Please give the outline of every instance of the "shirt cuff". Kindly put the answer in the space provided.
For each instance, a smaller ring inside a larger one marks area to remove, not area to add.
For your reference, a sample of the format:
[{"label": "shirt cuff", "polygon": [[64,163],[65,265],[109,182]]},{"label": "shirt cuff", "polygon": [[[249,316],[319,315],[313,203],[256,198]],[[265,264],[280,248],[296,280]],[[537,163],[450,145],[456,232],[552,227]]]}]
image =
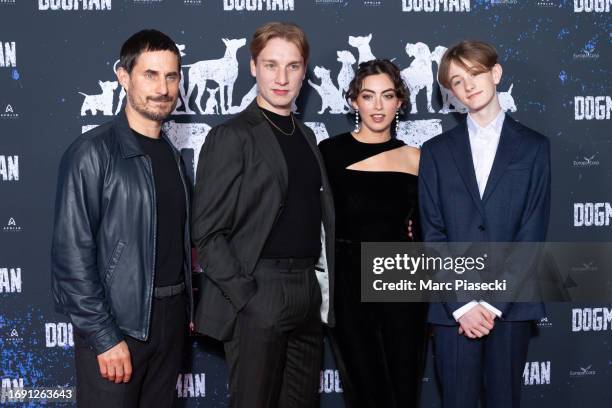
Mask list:
[{"label": "shirt cuff", "polygon": [[475,299],[454,311],[452,314],[455,320],[458,321],[461,317],[462,316],[474,307],[478,305],[478,303]]},{"label": "shirt cuff", "polygon": [[481,299],[478,303],[493,313],[499,318],[503,317],[502,316],[502,312],[501,311],[490,304],[482,300]]}]

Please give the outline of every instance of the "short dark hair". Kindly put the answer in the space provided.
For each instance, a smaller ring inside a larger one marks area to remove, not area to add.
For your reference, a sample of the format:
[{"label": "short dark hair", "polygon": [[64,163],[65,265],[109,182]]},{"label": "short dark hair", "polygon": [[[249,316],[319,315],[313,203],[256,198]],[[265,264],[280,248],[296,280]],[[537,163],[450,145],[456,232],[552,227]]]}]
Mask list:
[{"label": "short dark hair", "polygon": [[174,41],[167,35],[155,29],[145,29],[134,34],[124,42],[121,48],[118,68],[123,68],[130,74],[135,65],[138,57],[144,52],[153,51],[169,51],[175,54],[178,60],[179,72],[181,65],[181,55],[179,50]]},{"label": "short dark hair", "polygon": [[[455,63],[467,71],[476,74],[483,73],[489,71],[497,64],[498,56],[494,47],[490,44],[482,41],[470,40],[464,40],[446,50],[441,60],[438,71],[438,80],[441,85],[451,90],[449,74],[451,63]],[[466,66],[465,60],[474,65],[472,69]]]},{"label": "short dark hair", "polygon": [[369,76],[380,74],[386,74],[391,80],[394,86],[395,95],[402,101],[401,109],[406,105],[408,97],[408,91],[401,75],[399,68],[394,63],[387,59],[375,59],[369,61],[360,63],[355,76],[350,83],[346,97],[349,102],[356,100],[362,88],[364,79]]}]

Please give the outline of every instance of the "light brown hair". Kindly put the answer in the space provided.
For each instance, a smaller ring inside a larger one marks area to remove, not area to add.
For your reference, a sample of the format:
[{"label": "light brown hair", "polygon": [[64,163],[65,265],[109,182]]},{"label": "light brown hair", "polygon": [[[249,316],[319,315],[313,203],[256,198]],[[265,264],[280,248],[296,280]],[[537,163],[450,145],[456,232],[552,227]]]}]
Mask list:
[{"label": "light brown hair", "polygon": [[[441,60],[438,70],[438,80],[440,84],[446,88],[451,89],[449,73],[451,63],[453,62],[473,74],[477,74],[489,71],[497,64],[498,56],[495,48],[491,45],[482,41],[464,40],[446,50]],[[466,61],[474,65],[471,69],[466,65]]]},{"label": "light brown hair", "polygon": [[257,29],[253,35],[250,45],[251,56],[254,62],[256,62],[258,56],[265,47],[268,41],[274,38],[280,38],[292,43],[297,47],[303,59],[305,64],[307,64],[309,56],[309,44],[305,34],[301,28],[294,23],[282,22],[269,22]]}]

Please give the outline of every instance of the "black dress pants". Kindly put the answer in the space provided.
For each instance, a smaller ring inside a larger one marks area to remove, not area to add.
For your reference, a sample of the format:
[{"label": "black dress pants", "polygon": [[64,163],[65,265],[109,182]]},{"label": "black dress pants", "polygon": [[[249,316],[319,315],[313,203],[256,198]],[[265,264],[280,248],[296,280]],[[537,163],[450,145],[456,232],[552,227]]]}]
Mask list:
[{"label": "black dress pants", "polygon": [[264,259],[259,262],[254,272],[258,291],[238,315],[233,338],[225,344],[226,359],[229,366],[230,408],[314,408],[319,406],[319,388],[323,349],[323,337],[320,313],[321,295],[312,260],[286,259],[273,260]]},{"label": "black dress pants", "polygon": [[83,338],[75,332],[75,357],[77,380],[76,394],[78,407],[85,408],[109,407],[118,408],[154,407],[158,408],[171,407],[176,397],[175,389],[178,375],[183,359],[183,352],[188,330],[185,294],[181,294],[153,301],[150,331],[148,340],[142,342],[126,335],[126,341],[129,349],[133,371],[132,377],[128,383],[115,383],[101,377],[96,352],[88,346]]},{"label": "black dress pants", "polygon": [[336,266],[335,309],[336,325],[329,330],[332,350],[341,378],[344,402],[347,408],[418,408],[425,358],[427,334],[427,325],[426,321],[428,304],[422,303],[371,303],[361,302],[360,250],[358,246],[354,251],[337,251]]}]

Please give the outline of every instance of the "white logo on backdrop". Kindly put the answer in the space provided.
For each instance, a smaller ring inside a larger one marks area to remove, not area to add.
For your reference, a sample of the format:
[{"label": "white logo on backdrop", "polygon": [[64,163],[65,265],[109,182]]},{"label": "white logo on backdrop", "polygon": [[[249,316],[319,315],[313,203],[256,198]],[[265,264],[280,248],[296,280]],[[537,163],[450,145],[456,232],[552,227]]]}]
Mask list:
[{"label": "white logo on backdrop", "polygon": [[599,166],[601,161],[597,160],[596,161],[597,154],[594,154],[589,157],[585,156],[583,156],[583,160],[574,160],[573,162],[573,166],[576,167],[590,167]]},{"label": "white logo on backdrop", "polygon": [[23,400],[13,398],[9,398],[10,394],[9,391],[24,390],[24,378],[2,378],[1,382],[0,391],[0,403],[11,402],[19,402]]},{"label": "white logo on backdrop", "polygon": [[351,66],[357,62],[355,58],[349,51],[343,50],[337,52],[337,61],[342,64],[340,71],[337,78],[338,87],[342,93],[343,98],[346,99],[346,95],[348,91],[350,83],[356,74]]},{"label": "white logo on backdrop", "polygon": [[586,12],[609,13],[612,4],[612,0],[574,0],[574,12],[577,13]]},{"label": "white logo on backdrop", "polygon": [[[245,109],[257,96],[257,84],[253,85],[237,105],[233,104],[233,92],[239,71],[238,50],[246,45],[246,38],[222,40],[226,48],[222,58],[202,60],[185,64],[179,88],[180,96],[173,115],[222,115],[238,113]],[[307,81],[322,99],[318,114],[347,114],[351,108],[346,100],[349,85],[355,74],[356,64],[376,58],[370,44],[374,35],[370,34],[360,36],[348,35],[348,47],[356,50],[357,55],[347,49],[337,50],[337,72],[319,64],[313,68],[313,77]],[[405,51],[412,61],[400,72],[410,92],[410,114],[419,113],[417,98],[419,94],[425,93],[427,113],[436,114],[432,104],[434,84],[434,62],[438,67],[446,47],[439,45],[432,52],[427,44],[419,42],[405,44]],[[94,116],[100,113],[106,116],[117,115],[124,105],[125,90],[114,80],[98,80],[99,93],[90,94],[79,92],[84,98],[81,107],[81,116]],[[179,123],[172,121],[166,123],[164,129],[178,149],[189,148],[194,149],[194,170],[197,166],[197,162],[202,143],[211,127],[205,123]],[[441,118],[400,121],[398,137],[410,145],[417,146],[443,132]],[[438,84],[441,93],[442,107],[437,114],[447,114],[453,112],[465,113],[467,109],[453,96],[452,92]],[[513,84],[508,90],[497,93],[503,110],[513,112],[517,110],[512,94]],[[307,122],[319,141],[329,136],[325,124],[321,122]],[[176,44],[182,56],[186,56],[184,44]],[[86,124],[82,126],[83,133],[97,125]],[[112,69],[116,72],[118,60]],[[119,96],[114,97],[120,87]]]},{"label": "white logo on backdrop", "polygon": [[524,369],[523,374],[524,385],[536,385],[551,384],[551,361],[544,361],[540,362],[536,361],[534,362],[526,362]]},{"label": "white logo on backdrop", "polygon": [[13,40],[13,42],[0,42],[0,67],[16,67],[17,63],[16,52],[16,44]]},{"label": "white logo on backdrop", "polygon": [[409,67],[402,70],[401,75],[409,91],[410,97],[411,113],[414,114],[418,113],[416,98],[418,94],[422,89],[426,89],[427,97],[427,109],[429,113],[435,113],[432,104],[433,82],[433,73],[431,67],[432,55],[427,45],[421,42],[414,43],[416,44],[408,43],[404,49],[409,56],[414,58]]},{"label": "white logo on backdrop", "polygon": [[336,88],[331,79],[330,70],[319,66],[315,66],[314,71],[314,75],[321,80],[321,84],[317,85],[310,80],[308,82],[319,94],[322,100],[322,104],[321,109],[317,112],[322,115],[329,108],[329,113],[336,114],[344,114],[349,112],[349,108],[347,103],[343,96],[341,89]]},{"label": "white logo on backdrop", "polygon": [[579,371],[570,370],[569,372],[569,376],[572,377],[580,377],[591,376],[596,375],[596,371],[592,369],[592,364],[586,367],[579,367]]},{"label": "white logo on backdrop", "polygon": [[0,155],[0,181],[19,181],[19,156],[15,155]]},{"label": "white logo on backdrop", "polygon": [[371,48],[369,44],[372,38],[372,34],[371,33],[366,36],[349,36],[348,42],[350,46],[357,48],[358,52],[358,64],[372,60],[377,58],[372,54]]},{"label": "white logo on backdrop", "polygon": [[0,118],[6,118],[15,119],[19,117],[19,115],[15,110],[15,109],[11,104],[7,104],[5,108],[3,113],[0,113]]},{"label": "white logo on backdrop", "polygon": [[91,10],[95,11],[108,10],[108,11],[112,10],[112,0],[61,0],[63,1],[55,0],[38,0],[38,9],[42,11],[53,10],[51,11],[64,10]]},{"label": "white logo on backdrop", "polygon": [[12,217],[10,217],[8,221],[6,226],[3,227],[3,231],[8,232],[19,232],[21,231],[21,227],[17,224],[15,219]]},{"label": "white logo on backdrop", "polygon": [[609,120],[612,116],[612,97],[602,95],[598,96],[574,96],[575,120]]},{"label": "white logo on backdrop", "polygon": [[606,331],[612,329],[612,308],[602,307],[604,308],[582,308],[584,309],[576,308],[572,309],[572,332],[586,331]]},{"label": "white logo on backdrop", "polygon": [[18,268],[0,268],[0,293],[22,293],[22,279],[21,268],[17,267]]},{"label": "white logo on backdrop", "polygon": [[[201,100],[206,90],[206,83],[209,79],[215,82],[219,85],[220,89],[221,113],[226,114],[232,105],[232,97],[234,84],[238,76],[238,61],[236,56],[237,50],[246,44],[246,38],[240,39],[223,39],[226,49],[224,56],[220,59],[200,61],[192,64],[184,65],[184,67],[189,67],[188,82],[189,80],[189,89],[187,93],[187,102],[191,97],[192,94],[197,87],[197,96],[195,102],[201,114],[205,114],[205,109],[202,109]],[[194,112],[185,103],[187,112],[193,114]],[[227,103],[225,97],[226,91],[227,89]]]},{"label": "white logo on backdrop", "polygon": [[[402,0],[402,11],[405,12],[469,12],[471,7],[470,0]],[[493,4],[501,2],[502,0],[490,0]],[[508,2],[512,1],[516,2],[516,0],[504,0],[502,1]]]},{"label": "white logo on backdrop", "polygon": [[104,115],[110,116],[113,115],[113,110],[114,90],[116,90],[118,86],[118,81],[98,81],[98,84],[102,93],[89,95],[79,91],[77,92],[85,97],[81,109],[81,116],[85,116],[88,110],[91,114],[95,116],[99,110]]},{"label": "white logo on backdrop", "polygon": [[223,10],[226,11],[264,11],[294,11],[295,6],[294,4],[294,0],[223,0]]},{"label": "white logo on backdrop", "polygon": [[[342,65],[337,76],[337,85],[333,83],[331,70],[322,66],[314,66],[314,76],[319,79],[320,83],[308,80],[309,85],[315,89],[321,98],[322,104],[318,113],[345,114],[349,111],[350,107],[346,101],[346,94],[350,81],[354,77],[355,73],[352,67],[356,60],[360,63],[369,61],[376,58],[373,53],[370,44],[374,35],[371,33],[364,36],[348,36],[348,42],[349,46],[356,48],[358,53],[357,60],[349,50],[337,50],[338,60]],[[422,91],[426,93],[427,113],[436,113],[432,105],[434,82],[433,62],[438,66],[447,47],[437,45],[431,53],[429,46],[422,42],[406,43],[405,51],[412,60],[409,66],[401,70],[401,75],[409,91],[410,99],[410,114],[418,114],[417,97]],[[419,146],[426,141],[442,132],[441,119],[423,119],[415,120],[401,121],[397,136],[411,146]],[[437,113],[446,114],[454,112],[466,113],[467,109],[451,92],[438,83],[442,99],[442,109]],[[497,92],[501,107],[504,111],[515,112],[517,108],[512,94],[513,86],[512,83],[507,91]]]},{"label": "white logo on backdrop", "polygon": [[334,393],[342,393],[343,391],[342,385],[340,377],[338,370],[329,369],[325,369],[320,371],[320,380],[319,393],[327,393],[325,394]]},{"label": "white logo on backdrop", "polygon": [[206,377],[205,373],[180,373],[177,378],[176,389],[178,398],[201,398],[206,396]]}]

